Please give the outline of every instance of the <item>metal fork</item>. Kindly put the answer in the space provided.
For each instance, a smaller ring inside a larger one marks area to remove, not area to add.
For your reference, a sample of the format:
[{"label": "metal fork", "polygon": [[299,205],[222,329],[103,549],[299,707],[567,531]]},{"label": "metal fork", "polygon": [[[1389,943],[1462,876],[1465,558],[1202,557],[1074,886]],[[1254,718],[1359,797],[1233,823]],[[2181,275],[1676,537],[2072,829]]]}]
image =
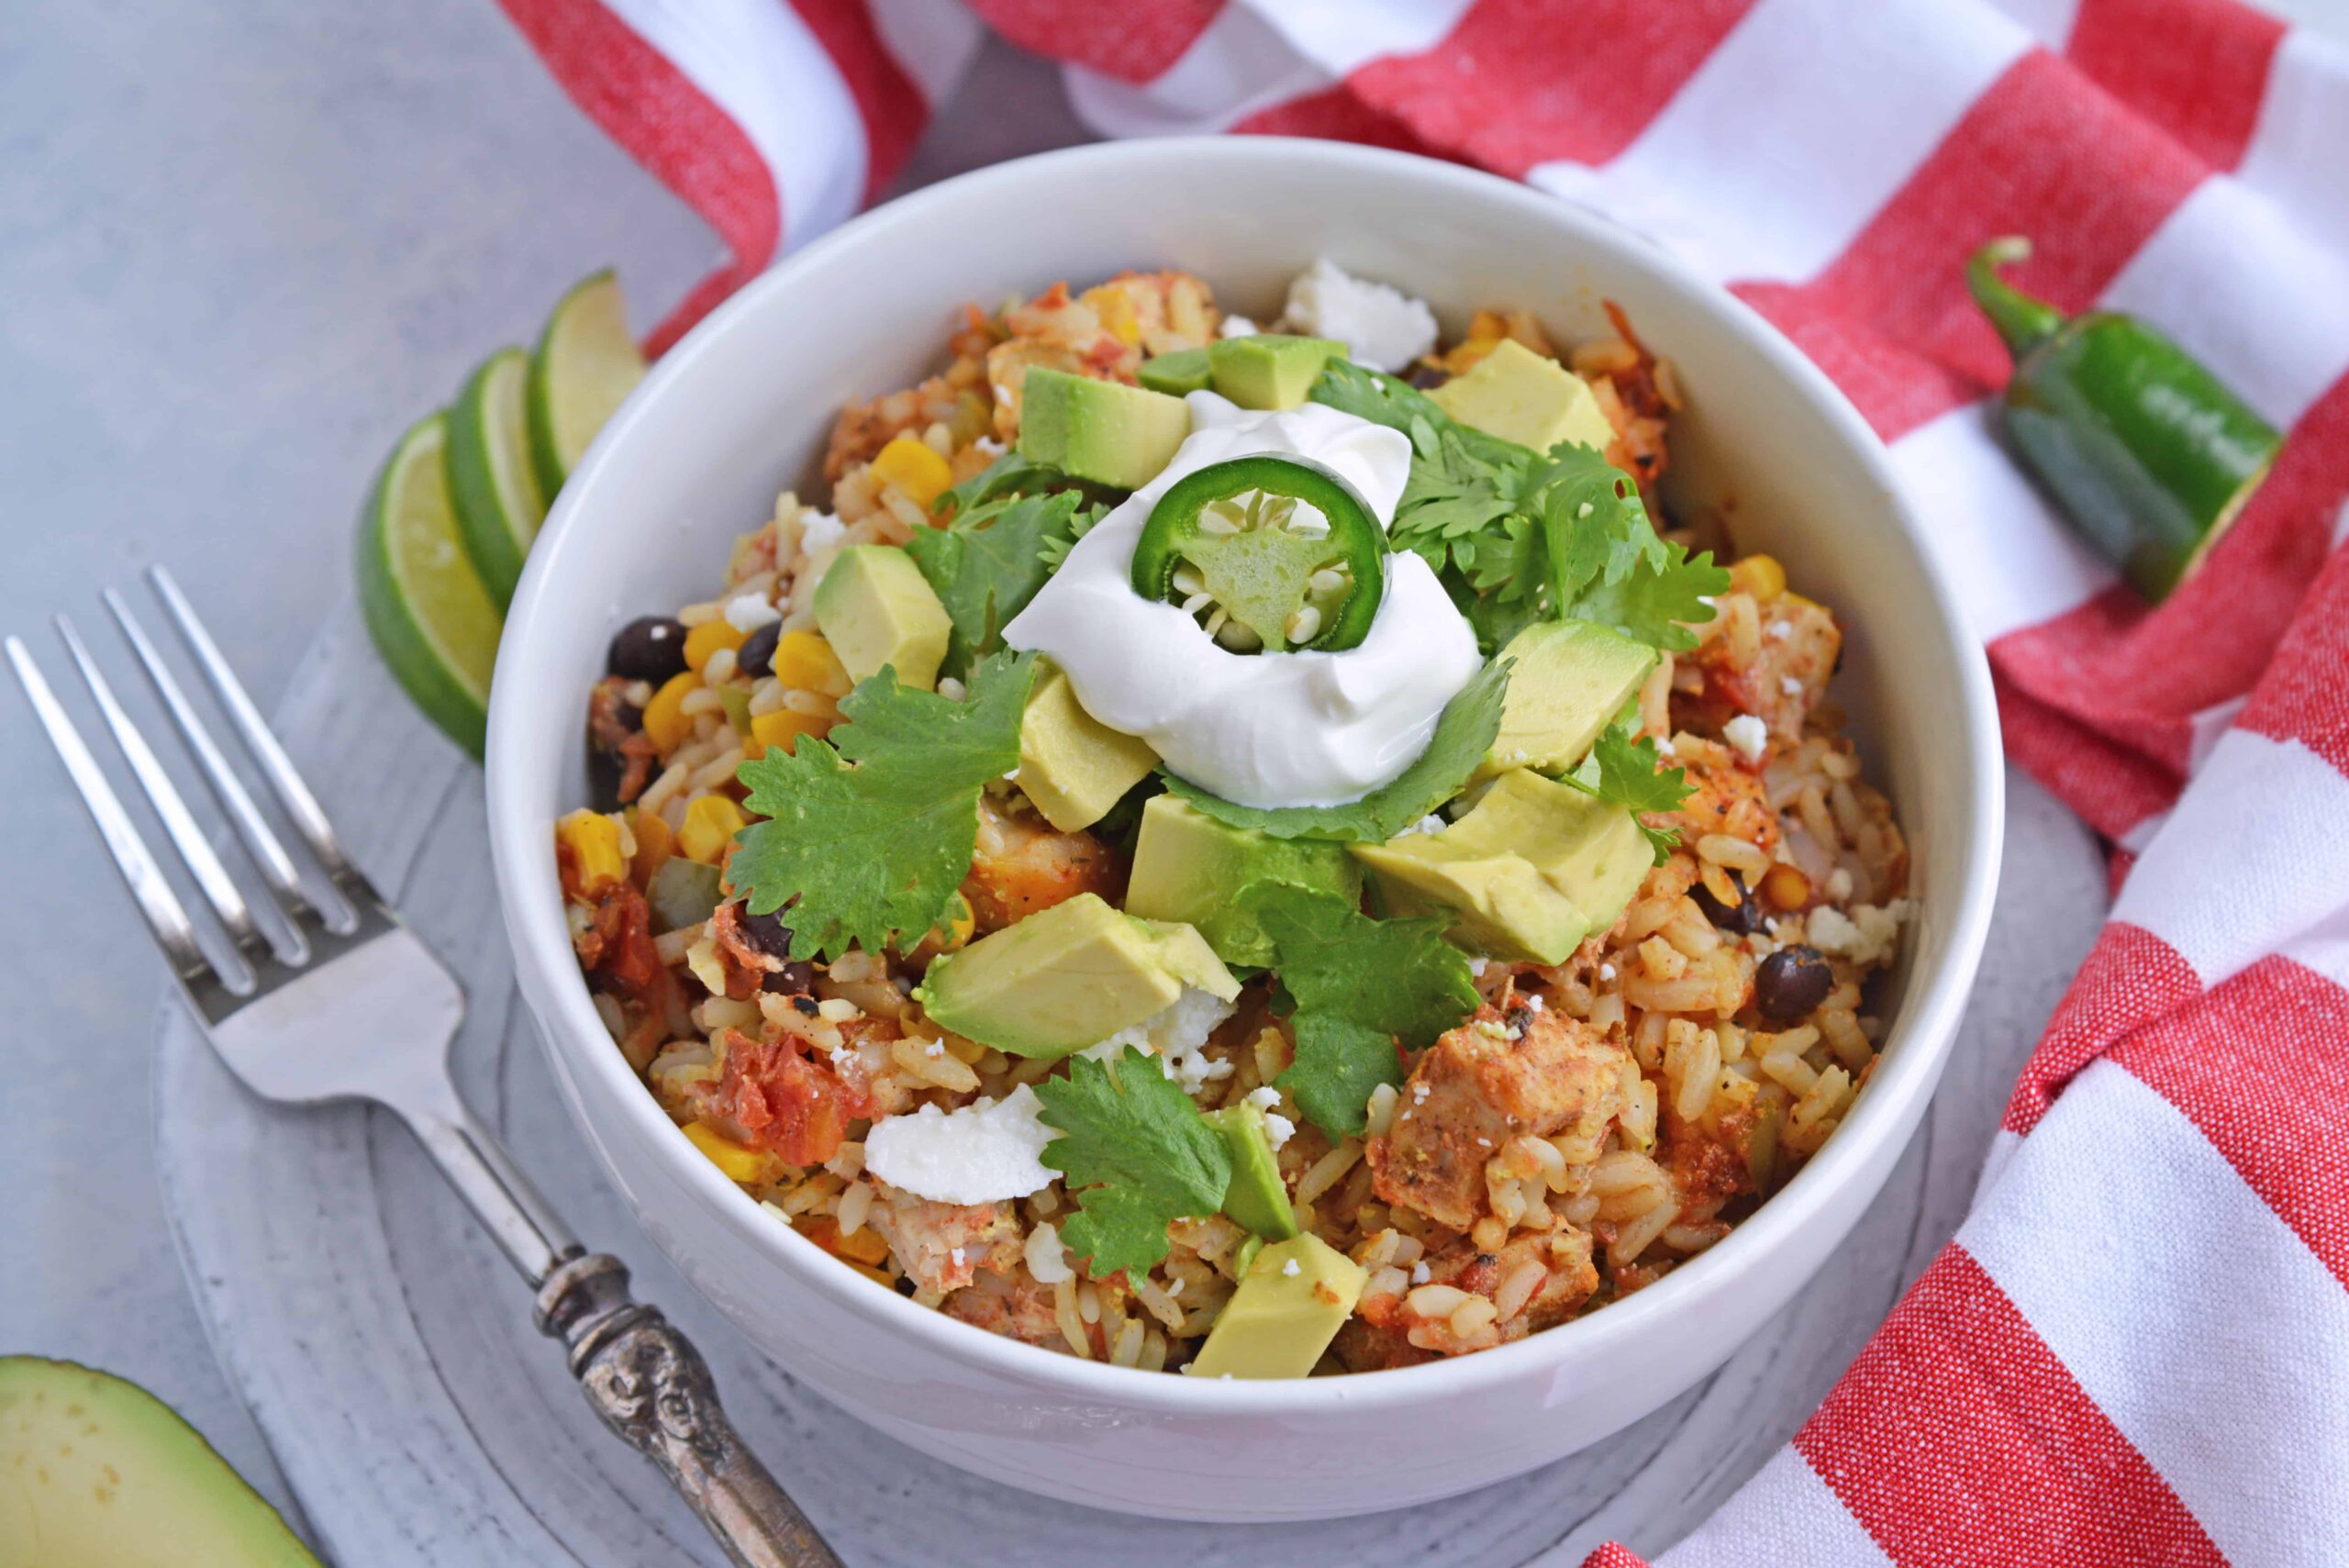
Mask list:
[{"label": "metal fork", "polygon": [[735,1562],[748,1568],[839,1568],[838,1558],[729,1426],[699,1352],[657,1309],[630,1299],[626,1268],[615,1256],[586,1252],[458,1094],[446,1058],[465,1006],[457,980],[384,902],[343,851],[326,816],[174,581],[158,566],[149,581],[282,809],[316,860],[333,897],[313,901],[286,850],[121,595],[108,589],[104,600],[271,893],[265,930],[68,618],[55,626],[112,734],[227,939],[218,964],[23,641],[7,637],[6,655],[188,1001],[218,1054],[250,1089],[274,1101],[306,1104],[360,1098],[389,1106],[410,1129],[536,1293],[535,1323],[567,1347],[570,1369],[604,1423],[661,1468]]}]

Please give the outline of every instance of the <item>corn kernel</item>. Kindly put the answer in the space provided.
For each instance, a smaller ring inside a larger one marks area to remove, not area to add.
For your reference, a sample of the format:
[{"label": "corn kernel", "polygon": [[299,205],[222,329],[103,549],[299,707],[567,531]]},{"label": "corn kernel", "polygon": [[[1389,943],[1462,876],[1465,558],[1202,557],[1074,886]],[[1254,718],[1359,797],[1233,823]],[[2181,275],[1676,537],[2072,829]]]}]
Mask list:
[{"label": "corn kernel", "polygon": [[1111,284],[1102,284],[1087,290],[1079,296],[1082,303],[1094,310],[1104,327],[1119,343],[1131,348],[1141,342],[1141,327],[1131,297],[1123,289]]},{"label": "corn kernel", "polygon": [[747,824],[740,806],[723,795],[698,796],[688,805],[684,823],[676,834],[677,851],[695,862],[714,865],[719,863],[734,835]]},{"label": "corn kernel", "polygon": [[661,686],[643,710],[642,726],[646,735],[663,757],[684,743],[693,731],[692,720],[681,708],[685,696],[701,685],[699,677],[689,671],[672,677]]},{"label": "corn kernel", "polygon": [[852,688],[849,677],[828,640],[818,632],[797,630],[780,637],[773,658],[772,673],[786,688],[818,692],[833,696],[844,695]]},{"label": "corn kernel", "polygon": [[786,1167],[781,1158],[772,1152],[738,1143],[698,1120],[685,1123],[682,1130],[694,1146],[715,1164],[729,1179],[738,1183],[757,1184],[771,1183],[780,1178]]},{"label": "corn kernel", "polygon": [[888,1243],[870,1228],[862,1228],[854,1234],[837,1237],[833,1244],[838,1255],[859,1263],[878,1266],[888,1255]]},{"label": "corn kernel", "polygon": [[786,752],[794,751],[796,739],[801,734],[825,735],[830,727],[827,721],[789,709],[780,709],[752,717],[751,737],[745,750],[752,757],[763,756],[769,747],[779,747]]},{"label": "corn kernel", "polygon": [[926,511],[952,484],[952,473],[947,461],[923,442],[909,436],[900,436],[890,440],[873,460],[870,467],[874,476],[896,488]]},{"label": "corn kernel", "polygon": [[704,671],[711,657],[721,649],[731,650],[739,648],[747,638],[747,633],[736,628],[720,615],[696,626],[688,632],[685,646],[685,656],[689,668],[697,674]]},{"label": "corn kernel", "polygon": [[1781,911],[1792,911],[1803,907],[1810,897],[1810,884],[1805,873],[1791,864],[1779,862],[1772,865],[1763,877],[1760,891],[1767,902]]},{"label": "corn kernel", "polygon": [[674,852],[674,833],[665,820],[656,813],[641,812],[631,806],[626,817],[636,840],[636,849],[629,866],[630,877],[640,885],[646,884]]},{"label": "corn kernel", "polygon": [[619,822],[610,817],[583,809],[569,814],[558,822],[558,843],[570,853],[564,880],[567,891],[591,900],[627,878],[629,866],[622,844]]},{"label": "corn kernel", "polygon": [[1755,554],[1740,559],[1730,567],[1732,590],[1745,592],[1759,603],[1767,603],[1786,591],[1787,580],[1783,566],[1773,557],[1766,554]]}]

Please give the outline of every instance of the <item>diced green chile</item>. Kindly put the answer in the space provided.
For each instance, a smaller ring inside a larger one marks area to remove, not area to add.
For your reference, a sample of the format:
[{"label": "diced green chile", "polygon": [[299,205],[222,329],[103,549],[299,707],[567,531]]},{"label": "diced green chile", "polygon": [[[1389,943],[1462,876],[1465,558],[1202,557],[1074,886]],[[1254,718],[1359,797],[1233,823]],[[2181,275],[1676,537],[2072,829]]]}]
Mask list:
[{"label": "diced green chile", "polygon": [[681,929],[709,919],[720,900],[720,874],[718,868],[674,855],[655,872],[647,887],[647,900],[657,929],[663,931]]},{"label": "diced green chile", "polygon": [[1342,477],[1321,464],[1291,456],[1259,453],[1207,466],[1174,484],[1156,503],[1136,545],[1130,581],[1141,595],[1182,606],[1199,617],[1219,642],[1236,651],[1341,651],[1359,645],[1367,634],[1383,597],[1386,537],[1366,502]]},{"label": "diced green chile", "polygon": [[1967,263],[1968,289],[2014,355],[2015,368],[2004,398],[2004,426],[2019,455],[2087,539],[2148,598],[2158,602],[2200,562],[2264,479],[2280,445],[2281,436],[2168,336],[2129,316],[2096,311],[2071,317],[2004,283],[1996,270],[2030,255],[2029,241],[2011,236],[1987,243]]}]

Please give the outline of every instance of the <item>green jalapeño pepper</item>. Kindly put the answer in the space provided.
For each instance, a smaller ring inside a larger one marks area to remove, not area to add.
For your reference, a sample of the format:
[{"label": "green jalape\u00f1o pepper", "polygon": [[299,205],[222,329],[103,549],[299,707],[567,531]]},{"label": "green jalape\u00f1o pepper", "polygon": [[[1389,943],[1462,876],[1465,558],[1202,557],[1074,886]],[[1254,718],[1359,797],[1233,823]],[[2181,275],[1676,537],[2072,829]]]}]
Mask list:
[{"label": "green jalape\u00f1o pepper", "polygon": [[1321,464],[1289,455],[1259,454],[1211,464],[1179,480],[1159,498],[1139,539],[1130,571],[1136,593],[1179,606],[1223,646],[1234,651],[1341,651],[1359,645],[1367,634],[1383,597],[1386,537],[1366,502],[1342,477]]},{"label": "green jalape\u00f1o pepper", "polygon": [[2280,445],[2281,436],[2170,338],[2130,316],[2098,311],[2072,317],[2004,283],[1996,270],[2030,255],[2029,240],[2009,237],[1987,243],[1968,262],[1967,282],[1974,299],[2007,342],[2016,363],[2004,400],[2005,429],[2022,461],[2093,545],[2147,598],[2158,602],[2198,566],[2262,482]]}]

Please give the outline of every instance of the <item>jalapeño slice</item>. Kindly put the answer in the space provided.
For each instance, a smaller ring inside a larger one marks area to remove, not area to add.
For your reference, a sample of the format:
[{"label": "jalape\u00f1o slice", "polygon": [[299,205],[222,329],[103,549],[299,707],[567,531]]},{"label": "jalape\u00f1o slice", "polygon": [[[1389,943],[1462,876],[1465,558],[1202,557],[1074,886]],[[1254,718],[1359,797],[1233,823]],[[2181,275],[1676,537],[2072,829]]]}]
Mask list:
[{"label": "jalape\u00f1o slice", "polygon": [[1174,483],[1156,503],[1137,543],[1130,573],[1136,593],[1179,606],[1200,621],[1209,635],[1232,651],[1342,651],[1364,641],[1383,598],[1386,537],[1365,501],[1342,477],[1321,464],[1290,455],[1257,454],[1209,465]]}]

